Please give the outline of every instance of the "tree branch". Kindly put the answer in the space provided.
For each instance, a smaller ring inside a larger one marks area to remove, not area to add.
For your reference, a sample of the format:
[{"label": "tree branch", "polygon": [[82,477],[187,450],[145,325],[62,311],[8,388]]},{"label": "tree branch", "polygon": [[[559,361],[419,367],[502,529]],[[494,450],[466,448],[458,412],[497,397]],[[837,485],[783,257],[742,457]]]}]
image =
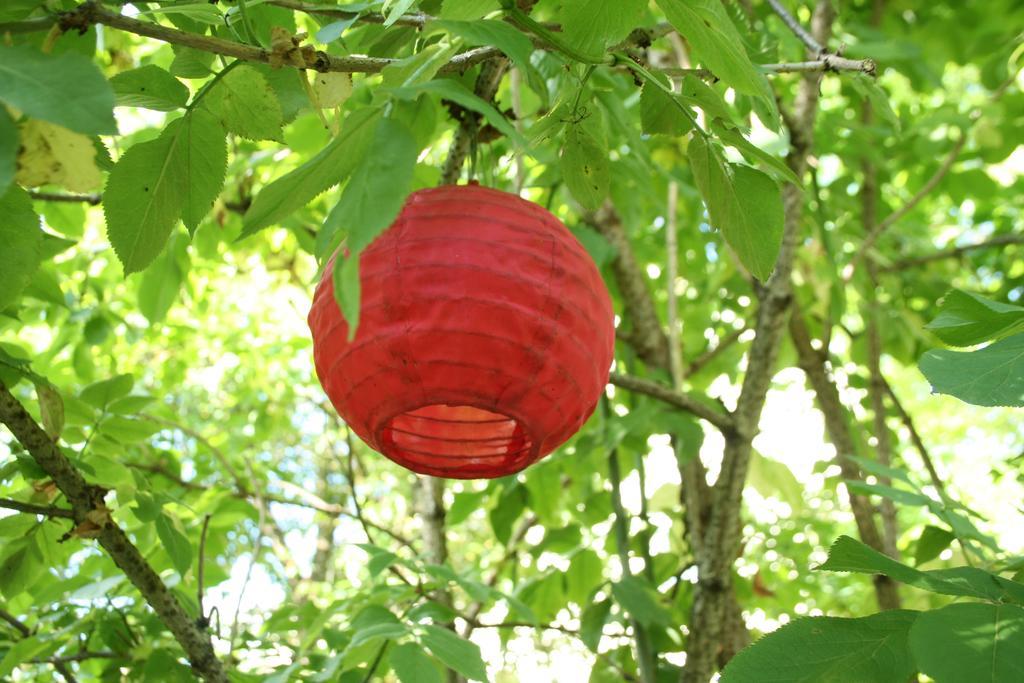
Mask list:
[{"label": "tree branch", "polygon": [[[0,619],[6,622],[10,625],[24,638],[32,637],[33,633],[25,624],[12,614],[4,610],[0,609]],[[58,673],[64,678],[67,683],[77,683],[76,678],[63,661],[54,658],[45,662],[51,664]],[[32,662],[35,663],[44,663],[44,662]]]},{"label": "tree branch", "polygon": [[99,526],[97,533],[98,542],[141,593],[182,647],[196,674],[205,680],[226,683],[227,677],[222,664],[214,652],[209,634],[199,628],[116,522],[111,518],[103,502],[104,491],[87,483],[81,474],[5,386],[0,383],[0,419],[63,493],[72,506],[75,522],[81,524],[88,520]]},{"label": "tree branch", "polygon": [[[770,74],[791,73],[837,72],[848,71],[864,73],[870,76],[876,75],[877,65],[873,59],[852,60],[838,55],[826,53],[817,59],[797,62],[769,63],[754,65],[762,71]],[[694,75],[703,79],[716,78],[715,74],[710,70],[702,68],[676,68],[668,67],[655,69],[669,76],[678,77],[688,75]]]},{"label": "tree branch", "polygon": [[37,190],[29,190],[28,193],[33,200],[54,202],[77,203],[86,203],[92,205],[99,205],[103,199],[99,193],[81,194],[71,194],[41,191]]},{"label": "tree branch", "polygon": [[[445,185],[456,184],[463,164],[476,138],[482,118],[480,114],[463,109],[463,117],[455,134],[442,170],[440,184]],[[476,80],[474,93],[486,102],[491,102],[508,67],[508,58],[501,56],[485,61]]]},{"label": "tree branch", "polygon": [[958,258],[972,251],[1005,246],[1024,244],[1024,234],[1007,234],[997,236],[981,242],[959,246],[925,255],[898,260],[887,266],[878,268],[878,272],[885,273],[897,272],[945,259]]},{"label": "tree branch", "polygon": [[780,18],[787,27],[797,36],[806,47],[809,52],[816,55],[824,52],[823,44],[826,40],[820,40],[816,38],[801,25],[789,12],[782,4],[779,0],[767,0],[772,9]]},{"label": "tree branch", "polygon": [[73,519],[74,515],[72,510],[55,506],[49,506],[37,505],[4,498],[0,500],[0,507],[15,510],[19,512],[50,517]]},{"label": "tree branch", "polygon": [[[766,283],[760,296],[754,337],[747,355],[747,365],[733,418],[734,432],[726,435],[721,471],[714,487],[709,516],[697,557],[699,579],[694,592],[686,665],[681,675],[681,683],[704,683],[711,678],[716,665],[728,660],[748,639],[737,605],[733,585],[733,566],[741,548],[741,519],[742,497],[752,451],[752,443],[769,390],[791,300],[792,271],[803,222],[804,198],[800,188],[788,183],[783,188],[784,224],[782,242],[773,273]],[[803,76],[795,98],[794,114],[785,118],[790,135],[792,149],[786,161],[797,177],[804,177],[813,144],[814,124],[818,106],[820,74],[808,73]],[[818,47],[828,43],[835,14],[830,0],[818,0],[812,16],[811,45]]]},{"label": "tree branch", "polygon": [[716,427],[725,434],[733,431],[735,427],[730,416],[713,408],[688,394],[674,390],[657,382],[629,375],[617,373],[610,373],[609,382],[618,387],[631,391],[647,395],[674,406],[705,420]]},{"label": "tree branch", "polygon": [[875,244],[883,232],[905,216],[925,198],[939,183],[951,169],[966,141],[966,134],[962,132],[938,169],[904,205],[890,214],[873,228],[844,270],[843,275],[844,283],[849,283],[852,278],[858,264]]},{"label": "tree branch", "polygon": [[[790,334],[797,352],[799,365],[806,375],[815,393],[818,405],[824,417],[829,436],[837,452],[837,462],[845,479],[859,481],[863,479],[858,466],[849,456],[859,453],[851,431],[846,408],[842,403],[839,393],[826,368],[826,352],[815,350],[799,307],[795,305],[789,323]],[[870,500],[865,496],[849,491],[849,499],[861,540],[870,547],[882,553],[886,553],[885,542],[875,522],[873,509]],[[897,609],[901,605],[895,582],[883,575],[876,575],[874,581],[878,604],[881,609]]]}]

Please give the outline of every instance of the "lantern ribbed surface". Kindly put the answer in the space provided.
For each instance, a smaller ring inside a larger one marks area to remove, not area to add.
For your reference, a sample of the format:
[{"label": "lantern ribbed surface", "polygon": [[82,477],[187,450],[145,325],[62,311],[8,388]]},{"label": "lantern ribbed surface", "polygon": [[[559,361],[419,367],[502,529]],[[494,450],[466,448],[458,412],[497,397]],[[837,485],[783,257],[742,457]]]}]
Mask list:
[{"label": "lantern ribbed surface", "polygon": [[356,337],[349,343],[347,326],[335,301],[330,268],[317,287],[309,316],[317,375],[336,410],[367,444],[406,468],[422,474],[461,479],[490,478],[513,474],[551,452],[578,430],[593,411],[608,379],[614,344],[613,310],[607,289],[592,259],[565,226],[548,211],[515,195],[474,185],[440,187],[411,193],[396,221],[361,253],[361,312]]}]

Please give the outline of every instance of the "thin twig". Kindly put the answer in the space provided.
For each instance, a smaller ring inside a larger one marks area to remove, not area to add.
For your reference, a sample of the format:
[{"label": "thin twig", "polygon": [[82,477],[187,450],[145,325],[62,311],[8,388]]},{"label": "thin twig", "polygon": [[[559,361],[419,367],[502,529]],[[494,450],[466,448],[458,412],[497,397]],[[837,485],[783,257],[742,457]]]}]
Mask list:
[{"label": "thin twig", "polygon": [[772,9],[780,18],[783,22],[801,41],[806,47],[809,52],[815,55],[821,54],[824,50],[823,45],[802,26],[782,4],[779,0],[767,0]]},{"label": "thin twig", "polygon": [[628,375],[617,373],[611,373],[609,380],[611,384],[624,389],[647,395],[682,409],[710,423],[723,432],[727,433],[733,431],[733,422],[730,416],[717,410],[685,393],[676,391],[660,383]]},{"label": "thin twig", "polygon": [[33,200],[53,202],[76,203],[86,203],[92,205],[100,205],[102,198],[99,193],[79,194],[49,192],[36,190],[29,190],[28,193]]},{"label": "thin twig", "polygon": [[23,513],[62,518],[73,519],[74,515],[73,511],[69,509],[51,506],[36,505],[10,499],[2,498],[0,501],[0,507],[15,510]]},{"label": "thin twig", "polygon": [[[19,632],[22,638],[27,638],[33,635],[33,631],[27,627],[24,623],[12,614],[4,610],[0,609],[0,619],[6,622]],[[50,663],[59,674],[69,683],[77,683],[76,678],[67,666],[64,661],[60,661],[55,659],[32,663]]]},{"label": "thin twig", "polygon": [[748,329],[744,327],[739,329],[735,329],[715,346],[706,350],[689,363],[686,370],[686,375],[693,375],[700,371],[727,349],[734,345]]},{"label": "thin twig", "polygon": [[1004,234],[981,242],[959,246],[925,255],[898,260],[887,266],[877,268],[880,273],[897,272],[941,260],[958,258],[972,251],[1012,245],[1024,244],[1024,234]]},{"label": "thin twig", "polygon": [[197,567],[197,601],[199,610],[200,620],[208,621],[206,612],[204,606],[204,580],[205,548],[208,529],[211,518],[211,514],[206,514],[204,517],[198,550]]},{"label": "thin twig", "polygon": [[[764,72],[772,74],[789,73],[838,72],[846,71],[858,72],[873,76],[877,73],[877,63],[871,59],[854,60],[831,54],[826,54],[817,59],[805,61],[757,64],[757,68]],[[653,69],[670,76],[677,77],[689,75],[693,75],[705,80],[716,78],[715,73],[705,68],[681,68],[668,67]]]},{"label": "thin twig", "polygon": [[882,234],[886,230],[905,216],[923,200],[927,197],[951,169],[958,157],[966,141],[966,134],[962,131],[960,136],[948,153],[940,166],[936,171],[906,203],[877,224],[866,237],[864,241],[844,269],[843,276],[844,283],[850,282],[861,259],[865,258],[867,254]]}]

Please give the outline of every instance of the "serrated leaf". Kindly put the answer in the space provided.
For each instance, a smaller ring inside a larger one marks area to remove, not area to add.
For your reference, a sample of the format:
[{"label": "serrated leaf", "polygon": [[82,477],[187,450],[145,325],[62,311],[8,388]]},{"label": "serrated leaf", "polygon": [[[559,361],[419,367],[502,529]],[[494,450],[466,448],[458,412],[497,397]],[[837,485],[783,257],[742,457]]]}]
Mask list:
[{"label": "serrated leaf", "polygon": [[907,646],[908,635],[919,613],[907,610],[891,610],[857,619],[825,617],[804,617],[782,627],[743,650],[730,660],[721,675],[721,683],[745,683],[752,680],[761,683],[848,683],[894,683],[908,680],[916,668]]},{"label": "serrated leaf", "polygon": [[118,106],[129,106],[145,108],[160,111],[172,111],[185,107],[189,97],[189,89],[182,82],[160,67],[151,64],[116,74],[110,81]]},{"label": "serrated leaf", "polygon": [[87,134],[117,134],[117,127],[113,116],[114,94],[109,83],[91,60],[75,53],[45,54],[32,47],[0,45],[0,100],[31,117],[51,122],[77,132]]},{"label": "serrated leaf", "polygon": [[283,142],[282,132],[283,114],[273,90],[263,76],[253,67],[244,65],[233,68],[213,86],[203,100],[203,105],[218,117],[227,131],[252,140],[271,140]]},{"label": "serrated leaf", "polygon": [[1024,327],[1024,307],[998,302],[973,293],[953,288],[940,302],[940,313],[925,327],[937,335],[944,342],[953,346],[970,346],[988,341]]},{"label": "serrated leaf", "polygon": [[608,48],[622,41],[638,26],[648,3],[647,0],[618,0],[612,3],[605,0],[578,0],[563,3],[559,19],[562,26],[562,37],[566,43],[577,51],[596,60],[601,59]]},{"label": "serrated leaf", "polygon": [[924,571],[912,568],[889,557],[848,536],[840,536],[830,549],[828,560],[817,568],[822,570],[874,574],[881,574],[915,587],[940,594],[994,600],[1013,601],[1024,605],[1024,585],[974,567],[962,567],[949,570],[938,570]]},{"label": "serrated leaf", "polygon": [[187,538],[180,532],[172,519],[165,513],[161,513],[156,517],[155,522],[157,533],[177,572],[184,578],[190,567],[192,560],[192,548]]},{"label": "serrated leaf", "polygon": [[909,645],[919,669],[938,683],[1001,683],[1024,680],[1024,609],[1018,606],[980,603],[960,603],[921,613],[910,630]]},{"label": "serrated leaf", "polygon": [[26,287],[41,263],[44,234],[39,227],[39,218],[33,210],[31,200],[26,192],[18,186],[12,185],[0,198],[0,243],[3,247],[0,251],[0,311],[15,302]]},{"label": "serrated leaf", "polygon": [[359,255],[378,235],[391,225],[400,212],[410,188],[418,150],[412,134],[401,124],[391,119],[380,119],[373,133],[372,152],[366,155],[355,169],[338,203],[328,215],[317,239],[317,251],[322,257],[333,250],[342,231],[348,227],[347,256],[339,255],[334,266],[334,295],[349,326],[349,339],[353,338],[358,327],[360,294],[359,289]]},{"label": "serrated leaf", "polygon": [[413,643],[404,643],[394,647],[389,656],[389,661],[398,678],[401,683],[441,683],[441,675],[433,661],[425,655],[421,647]]},{"label": "serrated leaf", "polygon": [[111,172],[103,195],[108,237],[127,274],[145,269],[160,254],[180,217],[192,231],[209,210],[223,184],[226,165],[226,145],[220,124],[207,112],[195,110],[184,117],[171,123],[156,140],[135,145],[125,152]]},{"label": "serrated leaf", "polygon": [[283,219],[331,187],[343,181],[364,156],[372,139],[368,133],[373,130],[380,117],[380,110],[375,108],[364,108],[354,112],[346,119],[343,131],[312,159],[266,186],[256,197],[244,218],[244,227],[241,237],[245,237]]},{"label": "serrated leaf", "polygon": [[761,281],[767,280],[773,269],[781,244],[784,217],[781,196],[778,186],[765,174],[746,166],[724,162],[717,151],[708,144],[702,136],[694,136],[688,147],[688,155],[696,183],[704,199],[712,225],[721,231],[725,239],[736,252],[743,264]]},{"label": "serrated leaf", "polygon": [[424,625],[419,632],[420,640],[427,649],[447,666],[469,679],[479,681],[488,681],[486,667],[481,656],[479,646],[472,642],[464,639],[447,629],[432,625]]},{"label": "serrated leaf", "polygon": [[739,92],[767,100],[767,106],[774,111],[774,104],[766,78],[752,62],[744,49],[744,42],[719,0],[657,0],[657,4],[664,12],[668,20],[688,41],[696,59],[703,63],[719,78]]},{"label": "serrated leaf", "polygon": [[608,195],[611,180],[607,149],[591,131],[590,127],[579,124],[569,124],[565,130],[565,137],[561,155],[561,170],[566,185],[576,200],[588,210],[597,210]]},{"label": "serrated leaf", "polygon": [[943,349],[927,351],[920,359],[918,367],[932,385],[933,392],[951,395],[967,403],[982,406],[1024,406],[1024,332],[994,342],[983,348],[972,352],[959,352]]}]

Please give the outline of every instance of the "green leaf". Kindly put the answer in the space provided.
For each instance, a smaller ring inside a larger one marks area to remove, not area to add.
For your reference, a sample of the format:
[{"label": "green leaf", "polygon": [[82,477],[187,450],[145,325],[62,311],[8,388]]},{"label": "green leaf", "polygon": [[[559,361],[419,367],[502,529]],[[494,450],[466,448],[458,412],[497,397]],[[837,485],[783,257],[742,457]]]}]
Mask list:
[{"label": "green leaf", "polygon": [[53,386],[48,383],[36,383],[35,387],[40,406],[41,421],[45,432],[53,441],[57,441],[63,429],[65,421],[64,404],[60,395]]},{"label": "green leaf", "polygon": [[762,638],[736,655],[722,672],[721,683],[744,683],[751,681],[767,683],[899,683],[908,680],[915,669],[907,644],[908,634],[919,613],[906,610],[891,610],[867,617],[855,619],[824,617],[800,618]]},{"label": "green leaf", "polygon": [[103,409],[110,403],[129,394],[134,384],[134,377],[130,374],[122,374],[111,378],[93,383],[84,388],[78,397],[95,408]]},{"label": "green leaf", "polygon": [[580,639],[592,652],[597,652],[606,622],[612,606],[611,600],[606,599],[585,606],[581,615],[580,628]]},{"label": "green leaf", "polygon": [[530,57],[534,50],[533,44],[527,36],[506,22],[494,20],[459,21],[441,20],[432,22],[430,26],[437,26],[463,39],[465,43],[471,46],[494,46],[507,55],[518,68],[524,73],[531,88],[543,97],[546,96],[547,90],[544,80],[530,61]]},{"label": "green leaf", "polygon": [[414,643],[403,643],[391,650],[389,657],[390,664],[401,683],[441,683],[442,679],[440,673],[432,660],[424,654],[420,646]]},{"label": "green leaf", "polygon": [[723,143],[739,150],[748,161],[755,162],[761,162],[779,180],[800,186],[800,180],[783,159],[774,156],[754,145],[747,140],[740,131],[716,121],[712,126],[717,136]]},{"label": "green leaf", "polygon": [[876,115],[887,122],[896,133],[902,129],[899,118],[892,108],[888,94],[878,83],[876,79],[864,73],[853,73],[849,78],[847,82],[863,97],[867,99]]},{"label": "green leaf", "polygon": [[192,558],[192,548],[187,538],[177,527],[174,521],[167,514],[163,512],[156,517],[155,522],[157,533],[175,568],[183,578],[191,566]]},{"label": "green leaf", "polygon": [[632,617],[645,626],[656,624],[664,626],[671,624],[671,616],[665,608],[658,603],[655,591],[644,581],[638,577],[628,576],[612,585],[612,593],[615,599]]},{"label": "green leaf", "polygon": [[413,135],[401,124],[391,119],[381,119],[374,130],[371,154],[367,154],[353,171],[352,177],[346,186],[338,203],[328,215],[317,239],[317,247],[320,255],[327,255],[336,245],[338,236],[348,226],[347,256],[337,258],[334,267],[334,295],[349,326],[349,339],[353,338],[358,327],[360,294],[359,279],[359,254],[396,219],[409,192],[418,151]]},{"label": "green leaf", "polygon": [[781,196],[778,186],[768,176],[750,167],[724,162],[717,151],[700,136],[696,136],[689,142],[688,155],[696,183],[704,199],[712,225],[720,230],[728,243],[736,252],[741,262],[762,282],[767,280],[773,269],[781,244],[784,217]]},{"label": "green leaf", "polygon": [[608,48],[622,41],[639,25],[647,4],[647,0],[618,0],[612,3],[605,0],[578,0],[563,3],[559,19],[562,27],[561,36],[566,43],[577,51],[595,60],[600,60]]},{"label": "green leaf", "polygon": [[936,393],[949,394],[967,403],[982,406],[1024,406],[1024,332],[992,343],[981,349],[971,352],[959,352],[943,349],[927,351],[920,359],[919,366],[921,371],[929,381]]},{"label": "green leaf", "polygon": [[0,100],[31,117],[51,122],[82,134],[117,134],[117,128],[113,115],[115,100],[111,86],[92,61],[80,55],[69,52],[48,55],[28,46],[0,46]]},{"label": "green leaf", "polygon": [[571,558],[569,567],[566,573],[567,597],[581,606],[586,606],[593,591],[603,580],[603,574],[604,564],[596,552],[588,548],[584,548],[575,553]]},{"label": "green leaf", "polygon": [[216,120],[205,111],[195,110],[188,115],[168,125],[163,135],[175,136],[174,155],[179,158],[180,170],[186,190],[183,200],[181,217],[190,234],[194,233],[200,222],[209,212],[224,183],[227,161],[227,147],[224,132]]},{"label": "green leaf", "polygon": [[183,257],[187,260],[187,244],[182,234],[172,236],[169,246],[142,275],[139,287],[138,299],[139,309],[151,325],[162,321],[177,298],[186,275],[179,262]]},{"label": "green leaf", "polygon": [[867,495],[877,495],[905,506],[918,506],[929,507],[934,504],[933,500],[924,495],[880,484],[870,484],[857,480],[844,480],[844,484],[852,492]]},{"label": "green leaf", "polygon": [[0,591],[9,601],[31,587],[34,580],[38,578],[40,569],[36,554],[30,551],[28,544],[31,539],[24,538],[6,545],[8,550],[13,548],[0,565]]},{"label": "green leaf", "polygon": [[172,111],[185,107],[189,97],[189,90],[184,84],[165,70],[151,64],[116,74],[110,81],[118,106],[129,106],[145,108],[160,111]]},{"label": "green leaf", "polygon": [[450,100],[463,107],[482,115],[487,122],[507,137],[519,148],[527,148],[526,142],[505,117],[495,108],[457,81],[445,78],[410,86],[394,88],[389,91],[392,96],[398,99],[414,99],[424,92],[435,94],[444,99]]},{"label": "green leaf", "polygon": [[251,140],[261,140],[265,139],[283,142],[282,129],[283,117],[280,104],[266,79],[253,67],[243,65],[234,68],[213,85],[203,100],[203,104],[220,119],[227,131]]},{"label": "green leaf", "polygon": [[561,155],[561,168],[564,180],[574,198],[588,210],[597,210],[608,195],[611,180],[607,147],[594,133],[595,126],[586,126],[579,123],[567,125],[565,132],[565,137]]},{"label": "green leaf", "polygon": [[117,415],[109,417],[98,425],[99,432],[123,444],[129,445],[142,442],[163,429],[160,423],[148,420],[142,420]]},{"label": "green leaf", "polygon": [[312,159],[266,186],[257,196],[244,217],[244,226],[241,237],[246,237],[272,224],[280,221],[322,193],[345,179],[364,156],[373,137],[367,134],[375,128],[380,116],[380,110],[376,108],[365,108],[353,112],[348,118],[340,135],[334,139]]},{"label": "green leaf", "polygon": [[172,122],[156,140],[135,145],[125,152],[111,172],[103,195],[108,237],[127,274],[145,269],[160,254],[180,217],[192,232],[211,207],[223,185],[226,166],[226,144],[223,131],[217,121],[207,112],[195,110],[179,120]]},{"label": "green leaf", "polygon": [[786,465],[773,459],[768,458],[755,451],[751,454],[748,478],[750,484],[764,497],[775,496],[788,503],[795,508],[802,506],[804,488]]},{"label": "green leaf", "polygon": [[951,531],[930,525],[926,525],[922,531],[915,546],[914,562],[915,566],[919,566],[936,558],[955,540],[955,536]]},{"label": "green leaf", "polygon": [[681,136],[692,130],[693,125],[689,118],[680,109],[680,103],[670,94],[648,81],[642,87],[640,99],[640,110],[642,131],[647,134],[661,134],[673,137]]},{"label": "green leaf", "polygon": [[840,536],[830,549],[828,560],[817,568],[829,571],[881,574],[924,590],[947,595],[995,600],[1009,600],[1024,605],[1024,585],[972,567],[964,567],[948,570],[921,571],[903,564],[848,536]]},{"label": "green leaf", "polygon": [[0,198],[0,243],[3,247],[0,251],[0,311],[16,301],[27,286],[42,260],[42,251],[45,235],[39,227],[39,218],[33,210],[31,200],[25,190],[12,184]]},{"label": "green leaf", "polygon": [[0,197],[4,196],[13,181],[16,169],[16,159],[19,147],[18,130],[16,125],[5,107],[0,105]]},{"label": "green leaf", "polygon": [[444,0],[440,14],[441,18],[455,20],[472,20],[479,19],[489,13],[500,8],[499,0]]},{"label": "green leaf", "polygon": [[454,670],[469,679],[480,681],[487,681],[486,667],[482,659],[479,648],[475,643],[464,639],[447,629],[432,625],[421,626],[419,633],[420,640],[429,651],[448,667]]},{"label": "green leaf", "polygon": [[37,635],[32,635],[15,642],[0,661],[0,678],[5,678],[19,665],[29,661],[52,644],[52,641],[46,640]]},{"label": "green leaf", "polygon": [[961,603],[922,613],[911,628],[909,642],[915,660],[920,670],[938,683],[1001,683],[1024,680],[1024,610],[1019,606],[976,603]]},{"label": "green leaf", "polygon": [[940,302],[940,313],[936,318],[926,325],[926,329],[932,330],[944,343],[954,346],[970,346],[994,339],[1024,328],[1024,307],[1006,304],[991,300],[976,294],[953,288]]},{"label": "green leaf", "polygon": [[[688,41],[695,57],[712,71],[718,78],[741,93],[761,98],[771,110],[776,111],[770,88],[764,75],[751,61],[744,48],[744,40],[736,29],[719,0],[657,0],[657,4],[664,12],[668,20]],[[766,125],[774,128],[773,121],[765,121]]]}]

